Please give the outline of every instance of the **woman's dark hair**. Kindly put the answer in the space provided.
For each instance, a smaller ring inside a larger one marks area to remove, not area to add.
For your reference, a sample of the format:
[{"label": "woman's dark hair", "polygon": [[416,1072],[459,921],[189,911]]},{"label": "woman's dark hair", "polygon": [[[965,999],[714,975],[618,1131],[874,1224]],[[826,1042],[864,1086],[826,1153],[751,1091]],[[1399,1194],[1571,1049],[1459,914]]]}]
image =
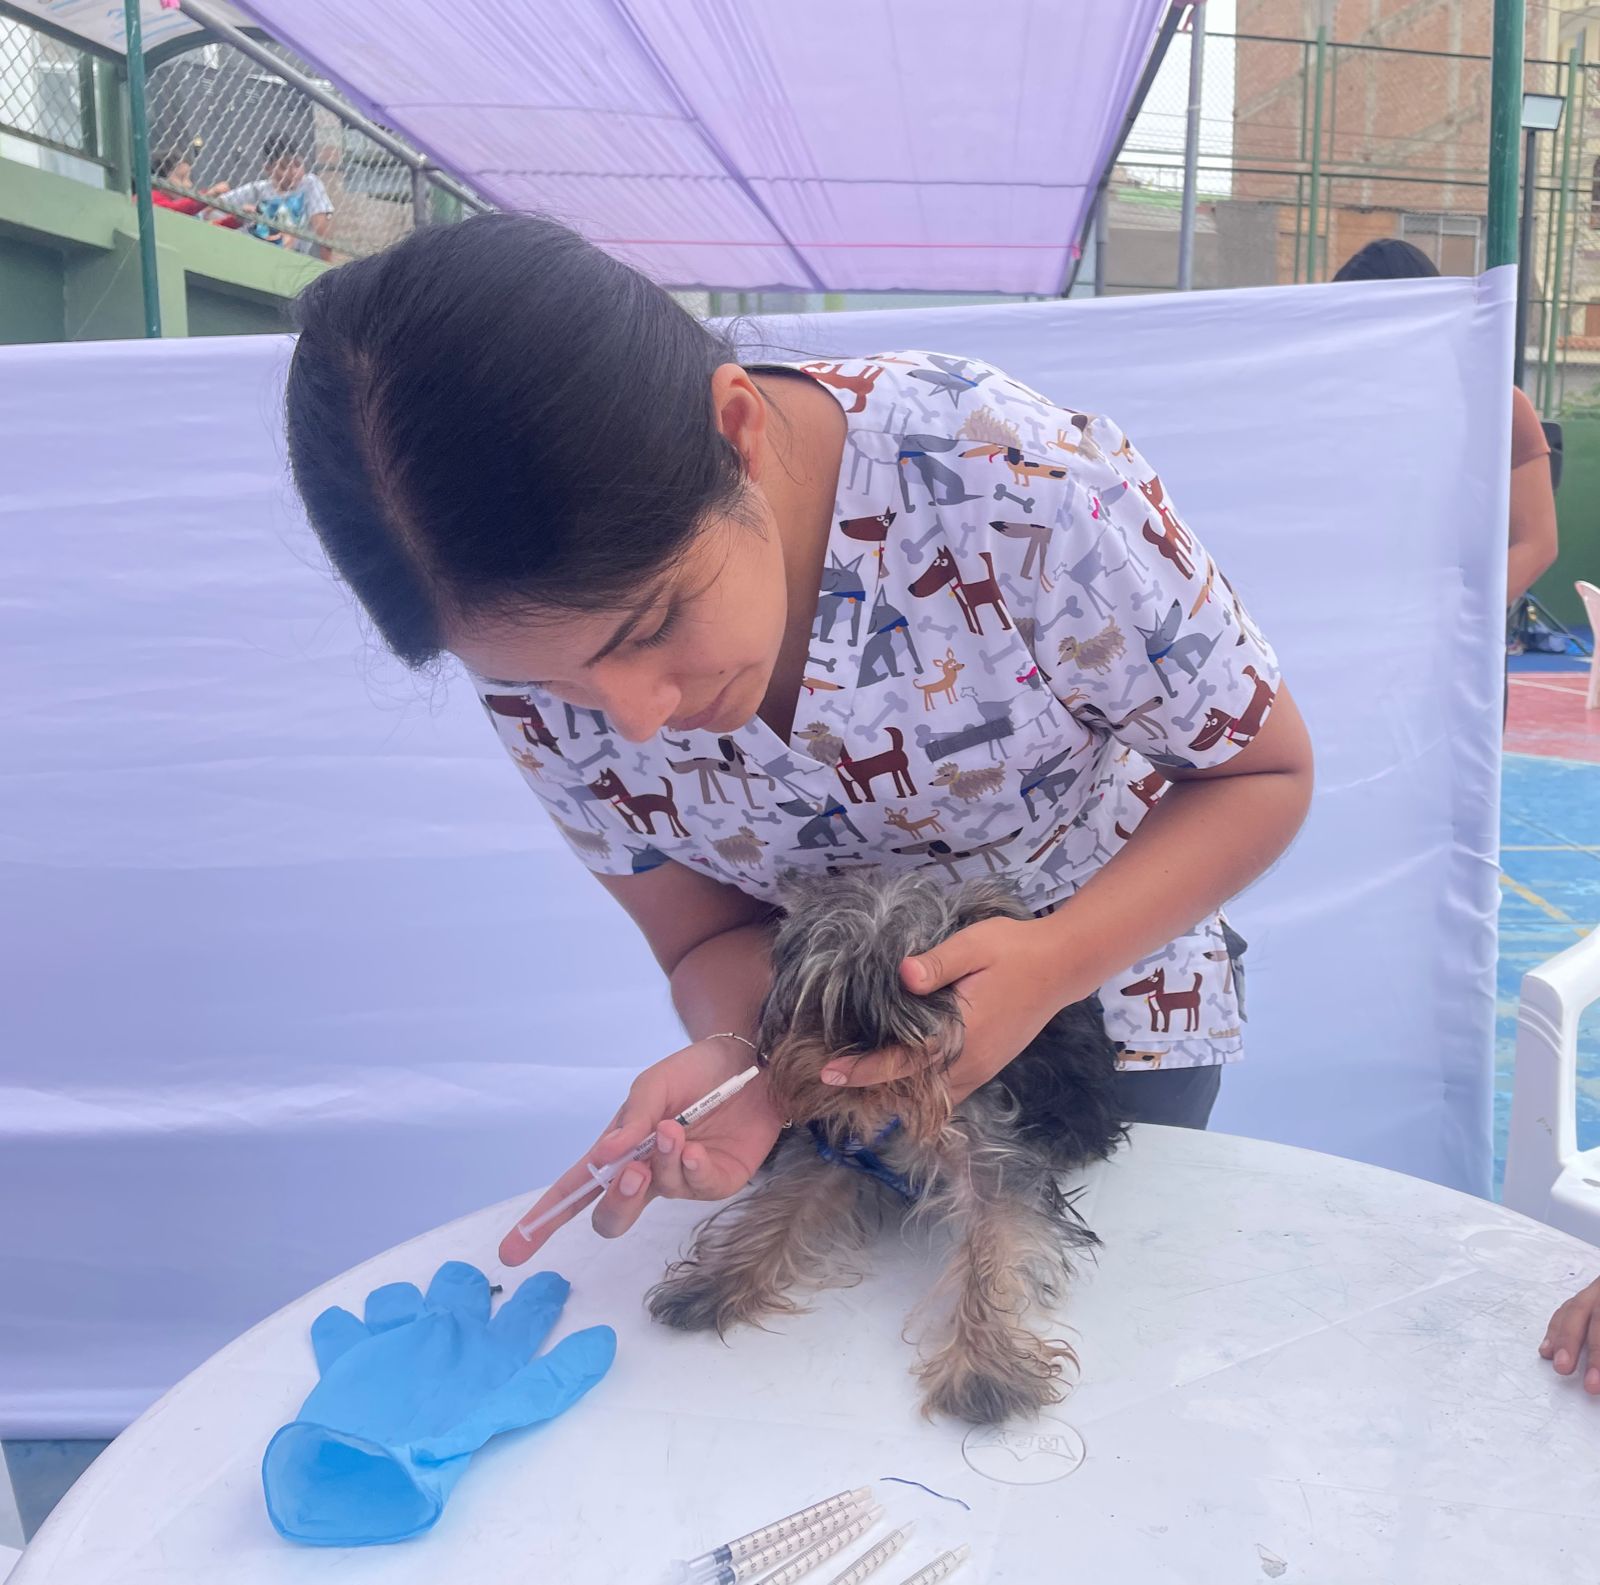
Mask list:
[{"label": "woman's dark hair", "polygon": [[299,337],[287,383],[288,448],[296,485],[325,549],[392,649],[410,665],[423,665],[443,648],[445,622],[529,608],[611,610],[635,596],[679,558],[710,511],[733,507],[743,494],[743,464],[716,425],[710,390],[711,373],[735,353],[658,286],[553,220],[499,213],[419,230],[390,249],[323,274],[298,301]]},{"label": "woman's dark hair", "polygon": [[152,159],[152,175],[159,179],[167,179],[179,164],[184,162],[188,157],[187,150],[167,148],[155,153]]},{"label": "woman's dark hair", "polygon": [[1437,277],[1441,273],[1428,255],[1414,245],[1396,238],[1381,238],[1370,242],[1353,255],[1334,275],[1333,281],[1345,281]]}]

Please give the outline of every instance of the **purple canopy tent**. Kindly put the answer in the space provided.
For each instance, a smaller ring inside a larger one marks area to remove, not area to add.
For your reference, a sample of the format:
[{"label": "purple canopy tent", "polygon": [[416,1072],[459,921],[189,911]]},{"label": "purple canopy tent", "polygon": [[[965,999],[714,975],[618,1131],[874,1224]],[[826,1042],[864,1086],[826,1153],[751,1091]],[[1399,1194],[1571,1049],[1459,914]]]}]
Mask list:
[{"label": "purple canopy tent", "polygon": [[325,0],[250,0],[247,7],[273,35],[326,72],[355,100],[502,207],[550,212],[668,285],[745,289],[1059,292],[1069,276],[1094,200],[1158,50],[1151,47],[1170,0],[993,0],[814,0],[802,7],[734,0],[479,0],[327,4]]}]

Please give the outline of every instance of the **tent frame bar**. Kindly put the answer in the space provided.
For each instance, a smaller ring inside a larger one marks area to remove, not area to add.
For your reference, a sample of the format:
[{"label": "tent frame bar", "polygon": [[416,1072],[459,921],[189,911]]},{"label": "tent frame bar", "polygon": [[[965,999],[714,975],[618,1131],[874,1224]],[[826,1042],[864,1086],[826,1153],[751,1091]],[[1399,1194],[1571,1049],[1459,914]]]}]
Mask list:
[{"label": "tent frame bar", "polygon": [[1101,205],[1105,202],[1114,169],[1179,27],[1184,12],[1190,8],[1191,0],[1172,0],[1147,60],[1112,149],[1097,182],[1093,201],[1086,211],[1074,241],[1071,262],[1058,296],[1070,296],[1080,274],[1085,245]]}]

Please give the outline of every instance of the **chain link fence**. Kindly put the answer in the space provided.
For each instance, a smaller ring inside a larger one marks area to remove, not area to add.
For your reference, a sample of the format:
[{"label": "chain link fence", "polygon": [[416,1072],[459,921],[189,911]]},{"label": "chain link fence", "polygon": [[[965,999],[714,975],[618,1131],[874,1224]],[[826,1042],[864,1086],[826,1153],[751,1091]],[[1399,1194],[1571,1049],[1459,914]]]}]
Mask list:
[{"label": "chain link fence", "polygon": [[11,20],[0,16],[0,155],[103,186],[107,167],[101,156],[99,123],[102,109],[94,65],[88,54]]},{"label": "chain link fence", "polygon": [[[1196,286],[1249,286],[1329,279],[1347,258],[1375,238],[1395,235],[1423,249],[1445,274],[1476,274],[1486,263],[1491,62],[1488,55],[1377,46],[1233,32],[1209,35],[1204,46],[1195,261]],[[1537,137],[1529,340],[1529,390],[1546,412],[1600,401],[1600,66],[1532,58],[1525,65],[1525,88],[1566,98],[1562,130]],[[1172,290],[1175,280],[1191,40],[1178,34],[1113,173],[1097,275],[1110,293]]]},{"label": "chain link fence", "polygon": [[[213,196],[210,214],[266,240],[336,261],[377,252],[407,233],[416,224],[418,196],[411,166],[269,69],[227,45],[207,44],[152,69],[147,81],[151,149],[157,165],[156,186],[174,197]],[[272,46],[271,53],[293,69],[310,70],[287,52]],[[428,218],[434,218],[435,197],[427,189],[422,196]]]},{"label": "chain link fence", "polygon": [[[211,41],[167,59],[147,72],[147,105],[155,189],[205,223],[217,223],[334,263],[380,251],[420,223],[453,220],[467,209],[461,190],[373,139],[357,122],[309,96],[291,77],[316,77],[311,68],[275,44],[262,47],[283,72],[225,43]],[[132,172],[125,168],[123,68],[10,19],[0,18],[0,154],[101,186],[131,188]]]}]

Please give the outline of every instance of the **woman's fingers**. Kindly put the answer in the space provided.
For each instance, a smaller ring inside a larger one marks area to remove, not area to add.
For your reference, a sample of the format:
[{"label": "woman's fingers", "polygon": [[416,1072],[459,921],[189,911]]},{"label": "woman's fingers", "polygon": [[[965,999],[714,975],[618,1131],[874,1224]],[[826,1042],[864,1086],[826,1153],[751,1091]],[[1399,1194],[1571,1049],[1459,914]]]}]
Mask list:
[{"label": "woman's fingers", "polygon": [[1584,1389],[1592,1395],[1600,1396],[1600,1303],[1590,1311],[1586,1336],[1588,1365],[1584,1378]]},{"label": "woman's fingers", "polygon": [[652,1183],[653,1159],[627,1163],[601,1197],[592,1217],[592,1226],[602,1237],[613,1238],[621,1236],[632,1228],[647,1205],[657,1195]]},{"label": "woman's fingers", "polygon": [[752,1177],[755,1167],[735,1153],[711,1143],[688,1142],[683,1148],[683,1174],[688,1196],[700,1200],[722,1200],[730,1197],[745,1187]]},{"label": "woman's fingers", "polygon": [[737,1155],[713,1142],[688,1138],[682,1126],[672,1119],[658,1125],[656,1152],[650,1162],[651,1188],[661,1197],[707,1200],[727,1198],[745,1186],[751,1175],[750,1169]]},{"label": "woman's fingers", "polygon": [[1550,1358],[1558,1374],[1571,1375],[1577,1367],[1581,1351],[1592,1320],[1600,1317],[1600,1308],[1584,1302],[1586,1294],[1561,1305],[1552,1318],[1545,1342],[1540,1351]]},{"label": "woman's fingers", "polygon": [[503,1237],[498,1252],[501,1263],[509,1267],[521,1265],[529,1259],[559,1227],[563,1226],[600,1195],[597,1188],[590,1197],[575,1202],[558,1215],[545,1222],[539,1219],[565,1196],[592,1180],[583,1163],[579,1163],[558,1178]]},{"label": "woman's fingers", "polygon": [[929,1059],[900,1048],[885,1049],[859,1057],[836,1059],[823,1069],[821,1076],[823,1083],[836,1086],[859,1087],[882,1084],[904,1077],[926,1065]]},{"label": "woman's fingers", "polygon": [[693,1191],[687,1184],[684,1167],[685,1130],[675,1119],[665,1119],[656,1128],[656,1150],[649,1163],[650,1180],[657,1193],[662,1196],[672,1198],[692,1197]]},{"label": "woman's fingers", "polygon": [[[503,1238],[498,1256],[506,1267],[524,1264],[557,1230],[603,1197],[598,1187],[546,1222],[538,1221],[545,1212],[581,1187],[594,1184],[588,1165],[603,1166],[620,1158],[640,1143],[656,1125],[658,1109],[664,1104],[655,1086],[637,1082],[612,1125],[581,1159],[563,1173]],[[618,1174],[603,1196],[608,1204],[596,1210],[595,1226],[603,1231],[602,1223],[620,1222],[617,1231],[623,1231],[636,1220],[651,1173],[635,1162]],[[622,1215],[631,1199],[640,1202],[629,1217]]]}]

